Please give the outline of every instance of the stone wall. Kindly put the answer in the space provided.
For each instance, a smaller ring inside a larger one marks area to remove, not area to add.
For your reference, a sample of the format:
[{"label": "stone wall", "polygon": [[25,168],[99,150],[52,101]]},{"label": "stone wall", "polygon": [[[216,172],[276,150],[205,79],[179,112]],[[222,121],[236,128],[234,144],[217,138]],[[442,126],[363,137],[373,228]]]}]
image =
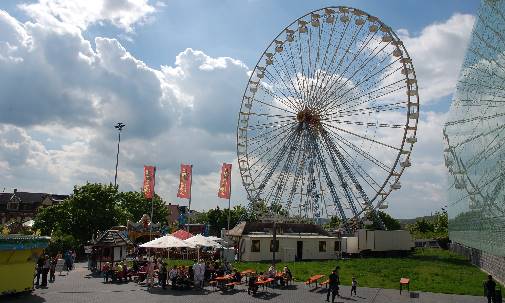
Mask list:
[{"label": "stone wall", "polygon": [[458,243],[451,243],[450,250],[466,257],[475,265],[493,276],[494,279],[498,281],[503,285],[505,281],[505,257],[497,256],[490,254],[475,248],[468,247]]}]

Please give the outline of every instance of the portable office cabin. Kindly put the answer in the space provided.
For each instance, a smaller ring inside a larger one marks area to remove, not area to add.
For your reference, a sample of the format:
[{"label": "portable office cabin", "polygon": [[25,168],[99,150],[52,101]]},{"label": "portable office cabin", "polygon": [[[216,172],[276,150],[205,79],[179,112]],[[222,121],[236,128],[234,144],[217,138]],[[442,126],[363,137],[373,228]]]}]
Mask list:
[{"label": "portable office cabin", "polygon": [[404,230],[393,230],[389,231],[381,230],[368,230],[362,229],[357,231],[358,244],[358,248],[360,252],[365,251],[377,252],[396,251],[408,251],[415,246],[411,236],[409,232]]},{"label": "portable office cabin", "polygon": [[[340,249],[340,238],[315,234],[283,234],[275,236],[278,242],[276,256],[276,260],[286,261],[305,260],[317,260],[336,259]],[[250,234],[242,236],[240,243],[240,253],[242,261],[267,261],[272,259],[273,237],[271,234]]]}]

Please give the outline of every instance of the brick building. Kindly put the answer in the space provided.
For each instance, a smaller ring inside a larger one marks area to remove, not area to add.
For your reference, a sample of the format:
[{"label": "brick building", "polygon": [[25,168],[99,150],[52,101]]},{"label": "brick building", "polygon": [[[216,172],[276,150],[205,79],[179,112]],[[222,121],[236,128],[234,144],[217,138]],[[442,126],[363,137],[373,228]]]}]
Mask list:
[{"label": "brick building", "polygon": [[47,207],[61,202],[69,196],[65,195],[61,195],[42,193],[19,192],[15,188],[13,193],[0,193],[0,223],[2,224],[13,221],[20,222],[25,222],[34,218],[37,212],[40,208]]}]

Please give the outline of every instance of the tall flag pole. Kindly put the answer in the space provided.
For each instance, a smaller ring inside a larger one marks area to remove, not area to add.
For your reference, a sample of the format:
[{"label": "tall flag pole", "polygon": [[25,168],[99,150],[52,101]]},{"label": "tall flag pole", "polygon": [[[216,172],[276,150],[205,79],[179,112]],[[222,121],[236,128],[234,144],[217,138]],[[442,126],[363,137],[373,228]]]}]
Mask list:
[{"label": "tall flag pole", "polygon": [[221,171],[221,177],[218,195],[219,198],[228,199],[228,218],[227,222],[228,232],[230,229],[230,224],[231,202],[231,174],[232,164],[223,163]]},{"label": "tall flag pole", "polygon": [[[144,180],[143,193],[145,198],[151,200],[151,206],[150,227],[149,232],[150,240],[152,240],[152,236],[153,214],[153,210],[154,210],[153,206],[155,183],[155,178],[156,166],[144,166]],[[148,251],[148,256],[150,264],[149,265],[149,285],[151,284],[153,279],[152,262],[150,256],[151,248]]]},{"label": "tall flag pole", "polygon": [[189,200],[188,207],[188,217],[187,230],[189,231],[190,214],[191,208],[191,197],[192,175],[192,168],[193,166],[189,164],[181,164],[180,180],[179,185],[177,196],[177,197],[181,198],[185,198]]}]

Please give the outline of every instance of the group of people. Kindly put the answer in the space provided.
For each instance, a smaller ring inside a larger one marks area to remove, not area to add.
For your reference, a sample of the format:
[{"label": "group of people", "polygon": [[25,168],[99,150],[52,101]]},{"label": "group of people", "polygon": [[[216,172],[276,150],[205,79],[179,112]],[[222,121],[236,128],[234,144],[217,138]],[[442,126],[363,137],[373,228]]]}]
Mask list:
[{"label": "group of people", "polygon": [[106,283],[108,283],[110,278],[111,282],[120,282],[127,281],[128,271],[127,261],[117,262],[116,262],[114,265],[109,262],[107,262],[103,265],[102,270],[104,281]]},{"label": "group of people", "polygon": [[273,279],[273,284],[274,286],[278,285],[283,286],[287,285],[293,278],[291,271],[288,266],[284,266],[282,272],[278,273],[274,264],[272,264],[265,273],[261,272],[257,275],[255,274],[251,274],[248,280],[248,294],[256,294],[257,290],[258,290],[258,286],[257,281],[263,281],[269,279]]},{"label": "group of people", "polygon": [[36,280],[35,285],[38,287],[48,287],[48,274],[49,276],[49,282],[55,282],[55,277],[56,265],[58,261],[58,256],[54,256],[50,257],[50,256],[46,254],[41,256],[40,256],[37,262],[36,267]]}]

